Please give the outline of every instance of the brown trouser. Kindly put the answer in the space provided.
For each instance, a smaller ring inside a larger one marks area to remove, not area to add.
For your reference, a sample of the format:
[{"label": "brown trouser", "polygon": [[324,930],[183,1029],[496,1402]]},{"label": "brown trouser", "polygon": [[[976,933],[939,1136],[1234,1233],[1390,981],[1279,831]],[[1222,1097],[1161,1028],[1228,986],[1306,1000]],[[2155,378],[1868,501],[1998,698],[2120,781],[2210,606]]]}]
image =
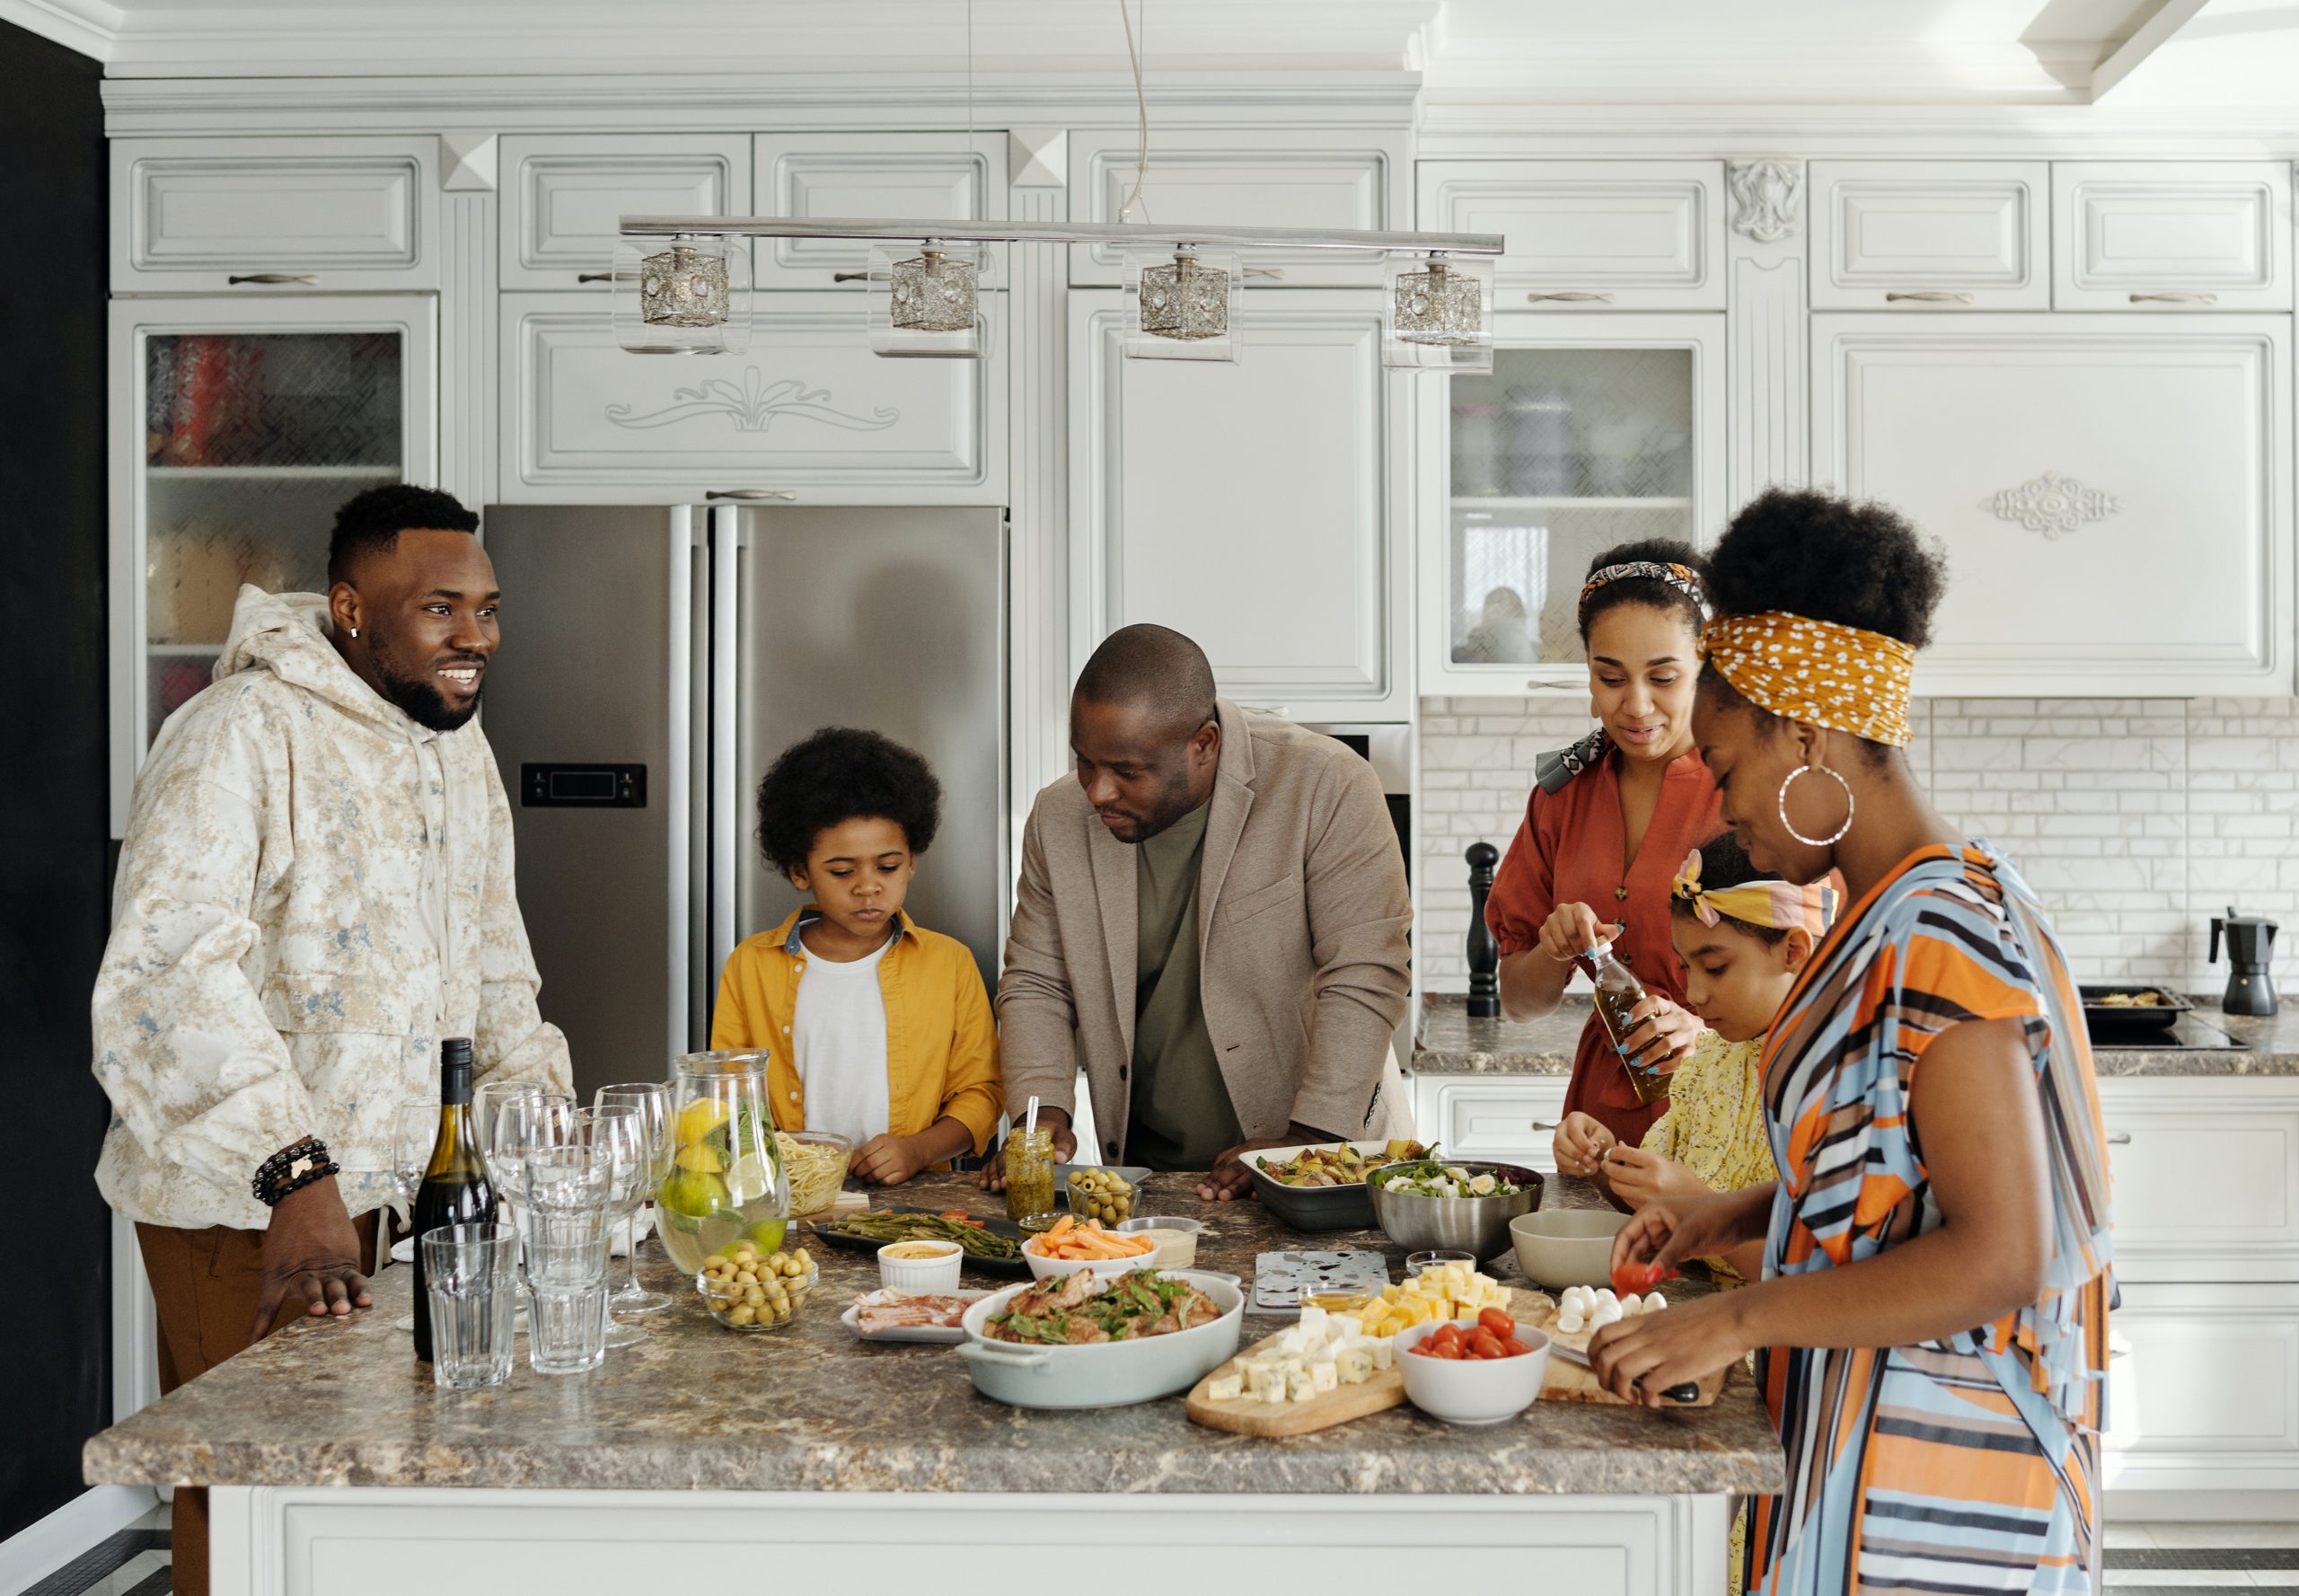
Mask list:
[{"label": "brown trouser", "polygon": [[[137,1223],[135,1228],[156,1309],[158,1374],[163,1396],[246,1348],[249,1326],[263,1296],[262,1232],[221,1226],[188,1230]],[[206,1596],[209,1587],[207,1491],[181,1486],[173,1491],[172,1548],[173,1589],[178,1596]],[[355,1219],[363,1273],[374,1271],[378,1212]],[[271,1326],[276,1329],[309,1313],[301,1292],[291,1292]]]}]

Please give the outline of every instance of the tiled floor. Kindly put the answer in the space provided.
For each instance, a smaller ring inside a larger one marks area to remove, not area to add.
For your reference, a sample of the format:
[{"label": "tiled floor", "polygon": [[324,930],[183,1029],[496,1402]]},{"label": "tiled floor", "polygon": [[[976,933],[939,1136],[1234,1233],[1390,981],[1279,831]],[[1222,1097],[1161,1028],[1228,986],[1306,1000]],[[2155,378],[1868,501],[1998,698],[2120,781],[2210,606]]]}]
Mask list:
[{"label": "tiled floor", "polygon": [[[2217,1596],[2227,1591],[2268,1588],[2299,1589],[2299,1523],[2112,1523],[2105,1529],[2105,1585],[2150,1596]],[[31,1588],[23,1596],[170,1596],[167,1512],[163,1509]]]}]

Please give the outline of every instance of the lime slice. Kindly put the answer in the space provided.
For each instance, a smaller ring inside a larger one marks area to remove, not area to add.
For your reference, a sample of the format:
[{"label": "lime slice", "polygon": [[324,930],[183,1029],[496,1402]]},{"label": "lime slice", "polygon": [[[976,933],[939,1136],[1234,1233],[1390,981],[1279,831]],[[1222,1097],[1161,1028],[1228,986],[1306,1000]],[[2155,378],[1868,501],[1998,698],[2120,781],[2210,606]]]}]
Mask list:
[{"label": "lime slice", "polygon": [[737,1160],[729,1172],[727,1183],[734,1203],[746,1204],[770,1195],[773,1186],[773,1169],[762,1153],[751,1152]]},{"label": "lime slice", "polygon": [[674,1163],[681,1169],[714,1175],[726,1172],[726,1166],[717,1149],[706,1142],[698,1142],[692,1144],[682,1147],[675,1155]]}]

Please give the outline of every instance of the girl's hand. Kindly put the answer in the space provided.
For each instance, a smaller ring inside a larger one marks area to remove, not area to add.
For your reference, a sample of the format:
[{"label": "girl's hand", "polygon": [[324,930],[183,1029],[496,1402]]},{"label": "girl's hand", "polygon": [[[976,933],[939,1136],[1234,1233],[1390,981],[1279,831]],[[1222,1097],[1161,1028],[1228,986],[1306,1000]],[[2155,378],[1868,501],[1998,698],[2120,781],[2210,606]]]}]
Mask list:
[{"label": "girl's hand", "polygon": [[1613,1149],[1604,1161],[1604,1176],[1613,1193],[1634,1212],[1669,1197],[1700,1196],[1713,1190],[1683,1165],[1644,1149],[1621,1145]]},{"label": "girl's hand", "polygon": [[1611,931],[1588,904],[1578,903],[1558,904],[1542,925],[1537,945],[1543,953],[1558,963],[1571,965],[1609,938]]},{"label": "girl's hand", "polygon": [[1661,1393],[1673,1386],[1699,1380],[1737,1363],[1750,1349],[1740,1325],[1737,1292],[1674,1302],[1662,1312],[1641,1315],[1602,1327],[1592,1338],[1589,1353],[1592,1368],[1604,1387],[1625,1401],[1655,1407],[1665,1406]]},{"label": "girl's hand", "polygon": [[1553,1137],[1553,1154],[1560,1172],[1586,1177],[1595,1175],[1608,1151],[1616,1147],[1616,1138],[1603,1124],[1590,1115],[1577,1111],[1566,1115],[1557,1127]]},{"label": "girl's hand", "polygon": [[1630,1066],[1664,1074],[1673,1073],[1678,1063],[1689,1054],[1704,1025],[1698,1016],[1667,999],[1652,994],[1631,1011],[1641,1022],[1630,1029],[1623,1043],[1623,1058]]}]

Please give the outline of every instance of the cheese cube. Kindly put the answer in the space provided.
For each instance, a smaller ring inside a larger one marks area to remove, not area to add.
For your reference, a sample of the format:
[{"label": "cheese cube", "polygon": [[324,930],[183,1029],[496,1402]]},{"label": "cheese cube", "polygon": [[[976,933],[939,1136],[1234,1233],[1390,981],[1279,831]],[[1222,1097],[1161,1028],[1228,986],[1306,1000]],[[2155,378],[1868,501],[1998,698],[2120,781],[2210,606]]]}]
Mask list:
[{"label": "cheese cube", "polygon": [[1243,1376],[1236,1374],[1218,1377],[1210,1381],[1207,1388],[1207,1398],[1213,1401],[1229,1401],[1239,1399],[1243,1394]]},{"label": "cheese cube", "polygon": [[1310,1374],[1313,1391],[1322,1393],[1336,1389],[1339,1382],[1336,1365],[1332,1360],[1315,1363],[1311,1366]]},{"label": "cheese cube", "polygon": [[1317,1389],[1309,1373],[1305,1370],[1297,1369],[1287,1375],[1287,1396],[1291,1402],[1304,1402],[1312,1399],[1317,1393]]},{"label": "cheese cube", "polygon": [[1284,1393],[1284,1380],[1282,1371],[1272,1360],[1263,1358],[1253,1361],[1245,1366],[1245,1391],[1249,1398],[1259,1400],[1282,1402]]},{"label": "cheese cube", "polygon": [[1286,1356],[1296,1356],[1305,1352],[1309,1345],[1308,1336],[1304,1330],[1298,1327],[1282,1333],[1278,1341],[1278,1352]]},{"label": "cheese cube", "polygon": [[1336,1380],[1339,1384],[1361,1384],[1369,1381],[1372,1373],[1371,1354],[1364,1345],[1353,1340],[1337,1349],[1334,1366]]},{"label": "cheese cube", "polygon": [[1359,1317],[1349,1315],[1333,1315],[1329,1321],[1332,1337],[1344,1342],[1363,1333],[1362,1322]]},{"label": "cheese cube", "polygon": [[1373,1368],[1378,1371],[1385,1371],[1393,1368],[1395,1354],[1393,1342],[1385,1338],[1373,1338],[1368,1349],[1371,1359]]},{"label": "cheese cube", "polygon": [[1297,1327],[1307,1336],[1315,1339],[1322,1339],[1326,1332],[1329,1316],[1326,1309],[1313,1303],[1301,1307]]}]

